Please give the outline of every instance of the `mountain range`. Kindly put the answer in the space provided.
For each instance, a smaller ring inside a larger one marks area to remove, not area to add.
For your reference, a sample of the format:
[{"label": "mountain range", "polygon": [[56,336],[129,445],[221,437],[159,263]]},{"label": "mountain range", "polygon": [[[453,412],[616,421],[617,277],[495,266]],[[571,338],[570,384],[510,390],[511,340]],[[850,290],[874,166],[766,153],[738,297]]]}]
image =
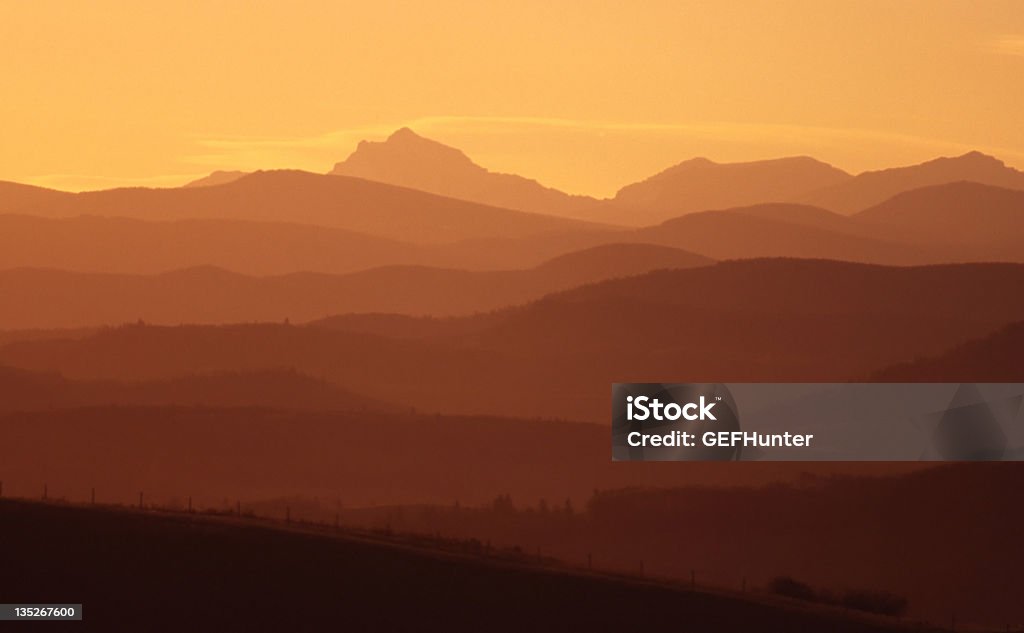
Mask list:
[{"label": "mountain range", "polygon": [[363,141],[347,159],[338,163],[330,173],[358,177],[501,207],[631,226],[654,224],[688,213],[778,202],[804,203],[848,215],[872,207],[900,193],[923,187],[966,181],[1024,191],[1024,174],[981,152],[969,152],[961,156],[940,158],[917,165],[852,174],[807,156],[734,163],[718,163],[704,157],[683,161],[639,182],[623,186],[613,198],[604,200],[571,195],[516,175],[495,173],[475,163],[460,150],[420,136],[404,127],[381,142]]},{"label": "mountain range", "polygon": [[181,188],[104,190],[74,194],[13,183],[0,183],[0,267],[66,268],[82,272],[153,273],[208,264],[245,274],[280,274],[299,271],[344,273],[387,265],[414,265],[479,270],[530,268],[567,253],[606,244],[638,242],[682,249],[713,259],[756,257],[820,257],[885,264],[911,264],[974,261],[1024,261],[1024,174],[978,152],[853,176],[808,156],[724,165],[700,158],[686,161],[622,190],[610,200],[570,196],[517,176],[493,173],[475,164],[463,153],[402,128],[380,143],[364,142],[328,176],[296,171],[219,172]]},{"label": "mountain range", "polygon": [[510,237],[564,229],[574,225],[535,216],[555,216],[604,224],[634,226],[651,225],[689,213],[782,202],[806,204],[844,214],[858,213],[900,194],[920,188],[964,181],[1008,189],[1024,190],[1024,173],[977,151],[913,165],[852,174],[807,156],[723,164],[704,158],[685,160],[641,181],[623,186],[610,200],[568,194],[518,175],[493,172],[473,162],[464,152],[401,128],[381,142],[362,141],[348,158],[337,163],[329,173],[343,178],[333,182],[305,172],[266,172],[218,171],[178,189],[119,189],[73,194],[0,181],[0,213],[23,213],[53,217],[84,214],[113,215],[146,219],[207,218],[282,221],[318,224],[411,241],[450,241],[491,236]]},{"label": "mountain range", "polygon": [[956,157],[942,157],[916,165],[865,172],[847,180],[800,196],[799,201],[823,207],[837,212],[850,214],[867,209],[899,194],[915,189],[964,181],[1008,189],[1024,190],[1024,172],[1009,167],[997,158],[973,151]]},{"label": "mountain range", "polygon": [[592,218],[590,211],[598,201],[585,196],[573,196],[517,175],[492,172],[472,162],[462,151],[420,136],[408,128],[401,128],[382,142],[362,141],[348,158],[336,164],[329,174],[362,178],[429,192],[444,196],[505,208],[579,218]]},{"label": "mountain range", "polygon": [[[205,200],[195,215],[226,216],[234,219],[143,220],[119,217],[84,216],[43,218],[32,215],[0,214],[0,268],[52,268],[94,273],[149,274],[208,265],[248,275],[280,275],[299,271],[342,274],[383,266],[412,265],[477,271],[532,268],[561,255],[609,244],[648,244],[680,249],[715,260],[760,257],[824,258],[893,265],[982,261],[1024,261],[1024,192],[963,181],[908,191],[858,214],[844,215],[797,203],[774,203],[686,214],[655,225],[636,228],[615,227],[487,207],[477,224],[461,228],[452,223],[455,215],[472,212],[467,203],[358,180],[351,181],[429,200],[441,207],[393,208],[397,215],[416,218],[412,225],[393,225],[382,215],[373,221],[345,221],[367,232],[310,224],[242,219],[251,215],[270,217],[294,215],[285,201],[302,199],[307,182],[319,186],[342,177],[276,172],[248,176],[229,184],[178,190],[138,190],[143,199],[168,201],[167,215],[189,215],[188,206],[176,198],[183,194]],[[244,201],[257,198],[272,183],[281,205],[267,204],[261,213],[252,213]],[[36,201],[58,192],[18,187]],[[14,196],[0,203],[25,209],[26,196]],[[78,202],[77,194],[58,194],[59,199]],[[346,211],[342,219],[360,215]]]},{"label": "mountain range", "polygon": [[651,224],[688,213],[777,202],[797,201],[804,193],[844,182],[852,177],[845,172],[809,157],[792,157],[764,161],[718,164],[706,158],[696,158],[682,162],[640,182],[626,186],[619,190],[612,201],[613,205],[607,210],[627,218],[629,224]]}]

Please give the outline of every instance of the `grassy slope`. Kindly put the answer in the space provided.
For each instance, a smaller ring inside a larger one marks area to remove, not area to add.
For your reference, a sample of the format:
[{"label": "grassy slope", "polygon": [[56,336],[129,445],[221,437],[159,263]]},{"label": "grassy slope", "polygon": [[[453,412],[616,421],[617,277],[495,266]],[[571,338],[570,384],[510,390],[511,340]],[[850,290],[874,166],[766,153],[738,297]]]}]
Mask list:
[{"label": "grassy slope", "polygon": [[836,613],[744,600],[738,597],[685,591],[649,583],[566,572],[345,537],[334,537],[220,521],[0,501],[0,541],[19,545],[0,549],[0,593],[6,602],[81,601],[87,628],[94,630],[214,630],[218,631],[395,630],[427,629],[452,631],[631,630],[640,624],[644,630],[751,631],[888,631],[885,623],[841,619]]}]

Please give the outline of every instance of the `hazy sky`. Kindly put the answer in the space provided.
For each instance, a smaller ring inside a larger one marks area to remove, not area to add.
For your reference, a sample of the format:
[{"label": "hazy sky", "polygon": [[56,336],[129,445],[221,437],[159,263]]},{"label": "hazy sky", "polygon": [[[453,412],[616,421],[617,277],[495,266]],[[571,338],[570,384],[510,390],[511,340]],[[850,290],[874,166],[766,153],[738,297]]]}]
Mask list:
[{"label": "hazy sky", "polygon": [[0,178],[69,189],[96,188],[125,184],[174,185],[215,169],[299,168],[323,172],[352,151],[359,138],[379,139],[401,125],[458,147],[487,168],[518,173],[573,192],[600,195],[697,154],[725,162],[807,153],[852,171],[913,162],[977,148],[1024,168],[1024,1],[767,1],[763,2],[593,1],[271,2],[28,1],[0,0],[0,131]]}]

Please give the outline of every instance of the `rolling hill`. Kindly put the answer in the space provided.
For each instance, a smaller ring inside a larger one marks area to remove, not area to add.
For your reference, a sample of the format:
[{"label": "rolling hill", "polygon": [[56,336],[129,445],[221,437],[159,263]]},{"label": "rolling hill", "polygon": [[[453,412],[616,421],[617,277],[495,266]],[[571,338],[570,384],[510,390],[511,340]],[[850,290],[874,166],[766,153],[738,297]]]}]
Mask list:
[{"label": "rolling hill", "polygon": [[298,171],[268,171],[252,173],[221,185],[162,189],[127,188],[59,195],[47,190],[38,190],[33,194],[0,199],[0,214],[31,214],[50,217],[95,215],[154,220],[191,219],[233,219],[312,224],[416,243],[435,243],[487,237],[518,237],[579,229],[590,225],[568,219],[497,208],[356,178],[321,175]]},{"label": "rolling hill", "polygon": [[278,274],[304,270],[331,273],[345,273],[380,265],[417,264],[428,258],[418,246],[337,229],[296,224],[226,220],[201,220],[153,221],[89,216],[53,219],[18,215],[0,215],[0,269],[23,268],[45,268],[97,273],[150,274],[203,265],[218,267],[242,273],[259,275]]},{"label": "rolling hill", "polygon": [[980,261],[1024,261],[1024,184],[1021,190],[1006,189],[970,182],[957,182],[907,191],[855,215],[853,219],[872,227],[875,232],[902,241],[927,245],[935,249],[945,248],[951,255],[955,254]]},{"label": "rolling hill", "polygon": [[[844,633],[907,630],[895,621],[866,619],[792,603],[700,591],[688,591],[662,584],[533,565],[524,556],[474,555],[345,532],[267,525],[209,517],[128,512],[115,509],[80,508],[2,500],[0,504],[0,538],[20,545],[2,555],[7,573],[0,576],[0,591],[14,602],[37,603],[45,596],[66,596],[83,604],[83,621],[72,626],[79,630],[321,631],[327,628],[366,631],[398,631],[440,627],[447,631],[510,631],[620,630],[634,627],[638,613],[643,613],[646,631],[677,631],[681,620],[698,629],[741,633],[762,626],[781,633],[826,630]],[[178,606],[169,609],[168,596],[173,595]],[[273,605],[261,598],[272,593]]]},{"label": "rolling hill", "polygon": [[168,406],[175,405],[187,407],[263,407],[302,410],[363,411],[394,411],[399,407],[353,394],[333,384],[311,378],[289,369],[270,369],[247,372],[222,372],[186,375],[171,379],[145,382],[91,381],[70,381],[54,373],[31,372],[0,366],[0,411],[7,412],[102,406]]},{"label": "rolling hill", "polygon": [[449,320],[431,336],[387,337],[388,325],[341,329],[324,326],[257,325],[160,327],[132,326],[108,330],[80,340],[20,341],[0,348],[0,363],[27,369],[58,371],[73,379],[149,380],[170,378],[188,373],[290,367],[380,400],[395,399],[424,411],[555,417],[595,421],[607,418],[607,389],[610,382],[846,381],[919,356],[933,355],[1024,318],[1024,265],[986,264],[894,268],[814,260],[745,260],[689,269],[661,271],[586,286],[493,314]]},{"label": "rolling hill", "polygon": [[[227,507],[226,499],[253,502],[286,499],[319,499],[324,506],[371,507],[424,504],[448,506],[457,501],[474,507],[491,503],[498,494],[511,494],[517,503],[534,506],[541,500],[566,500],[581,509],[597,488],[684,486],[699,481],[708,486],[759,486],[771,482],[793,482],[810,469],[822,474],[867,473],[882,475],[933,467],[919,464],[888,464],[694,463],[683,469],[672,463],[633,463],[624,468],[610,460],[607,425],[485,416],[454,416],[334,408],[325,399],[283,408],[186,404],[145,406],[130,403],[70,408],[36,406],[20,411],[0,411],[0,430],[6,439],[0,446],[5,496],[37,496],[46,484],[50,497],[89,502],[94,489],[97,500],[112,503],[136,502],[141,489],[153,503],[168,504],[192,496],[197,506]],[[157,383],[138,387],[152,393],[165,388]]]},{"label": "rolling hill", "polygon": [[[43,218],[0,214],[0,268],[60,268],[80,272],[146,274],[199,266],[213,266],[244,274],[269,275],[303,271],[337,274],[383,266],[423,266],[471,271],[531,268],[568,253],[610,244],[641,243],[681,249],[713,259],[769,257],[827,258],[858,262],[899,265],[979,261],[1024,261],[1020,195],[1013,191],[975,183],[954,183],[909,191],[860,214],[846,216],[803,204],[773,203],[683,214],[657,225],[624,229],[453,202],[458,209],[447,208],[443,198],[430,199],[445,208],[397,208],[401,196],[427,196],[421,193],[390,187],[391,198],[382,208],[366,197],[371,219],[351,222],[367,232],[304,224],[244,220],[200,219],[149,221],[111,217]],[[284,172],[252,174],[227,184],[176,190],[121,190],[117,195],[162,201],[143,216],[160,217],[191,213],[178,196],[200,195],[205,202],[194,209],[194,215],[222,215],[211,201],[228,199],[225,208],[244,216],[270,215],[296,193],[291,204],[304,210],[293,215],[312,222],[328,207],[302,206],[329,182],[342,182],[338,200],[351,199],[349,185],[357,189],[389,186],[342,177]],[[136,207],[108,207],[78,204],[92,194],[69,194],[26,188],[31,198],[42,191],[84,207],[135,214]],[[281,190],[264,195],[257,192],[279,180],[284,183]],[[408,241],[385,239],[374,232],[403,235]],[[251,206],[237,204],[248,195],[259,200]],[[465,214],[476,217],[463,231],[462,227]],[[351,218],[351,208],[344,205],[340,217]],[[511,230],[503,228],[508,217],[516,219]],[[94,192],[99,200],[112,192]]]},{"label": "rolling hill", "polygon": [[77,194],[12,182],[0,181],[0,206],[4,213],[20,213],[46,215],[53,209],[67,208],[75,198]]},{"label": "rolling hill", "polygon": [[187,188],[196,187],[211,186],[230,183],[248,174],[250,172],[236,171],[231,171],[217,170],[204,177],[186,183],[183,187]]},{"label": "rolling hill", "polygon": [[852,222],[830,216],[827,212],[804,206],[773,204],[719,211],[694,212],[666,221],[659,225],[636,230],[630,237],[643,241],[691,249],[716,259],[738,259],[772,257],[817,258],[881,264],[902,265],[935,261],[927,248],[876,236]]},{"label": "rolling hill", "polygon": [[269,277],[251,277],[209,267],[195,268],[154,275],[92,274],[34,269],[0,270],[0,293],[6,300],[0,306],[0,328],[63,328],[119,324],[140,319],[150,323],[222,323],[256,321],[306,321],[344,313],[379,312],[415,315],[456,315],[493,310],[539,298],[545,294],[601,280],[638,274],[656,269],[709,265],[712,260],[680,250],[643,244],[611,244],[561,256],[533,269],[483,272],[408,266],[391,266],[342,275],[299,273]]},{"label": "rolling hill", "polygon": [[868,380],[887,382],[1024,382],[1024,365],[1021,361],[1024,356],[1024,322],[1017,322],[990,334],[964,343],[941,354],[898,364],[871,374]]}]

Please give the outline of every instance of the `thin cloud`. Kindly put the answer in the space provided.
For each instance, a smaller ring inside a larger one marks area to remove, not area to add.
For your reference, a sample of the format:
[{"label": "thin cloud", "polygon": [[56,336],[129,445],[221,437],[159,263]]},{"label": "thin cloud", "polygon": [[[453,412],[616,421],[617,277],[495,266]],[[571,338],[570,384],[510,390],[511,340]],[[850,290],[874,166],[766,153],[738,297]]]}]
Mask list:
[{"label": "thin cloud", "polygon": [[977,150],[1003,157],[1024,158],[1024,152],[1003,147],[981,146],[913,135],[859,128],[840,128],[786,124],[733,122],[649,123],[606,121],[588,121],[558,118],[474,116],[431,116],[384,125],[363,126],[336,130],[320,135],[297,137],[232,137],[198,138],[197,143],[208,151],[185,158],[194,164],[225,166],[249,169],[286,166],[325,171],[330,165],[311,163],[311,159],[338,161],[361,140],[383,138],[398,128],[409,127],[422,134],[443,136],[456,134],[493,135],[521,132],[528,128],[587,134],[659,135],[665,137],[679,137],[687,140],[744,143],[752,146],[785,142],[799,142],[811,148],[847,146],[852,143],[884,143],[937,152],[963,152]]},{"label": "thin cloud", "polygon": [[194,173],[192,174],[171,174],[142,177],[130,176],[114,176],[79,174],[46,174],[27,179],[28,183],[37,186],[67,191],[75,192],[124,187],[148,187],[152,188],[171,187],[177,187],[207,175],[206,173]]},{"label": "thin cloud", "polygon": [[1024,57],[1024,36],[1019,35],[1015,36],[1006,36],[995,39],[987,44],[987,48],[993,52],[999,54],[1013,56]]},{"label": "thin cloud", "polygon": [[[198,151],[179,159],[191,172],[143,177],[126,177],[78,174],[49,174],[30,179],[31,184],[71,191],[79,191],[123,186],[174,187],[203,176],[215,169],[253,170],[283,168],[299,169],[322,173],[352,152],[361,140],[381,140],[400,127],[409,127],[424,135],[461,146],[466,138],[476,139],[468,145],[487,146],[479,140],[529,132],[546,138],[565,134],[614,138],[623,143],[658,141],[668,147],[708,148],[688,155],[681,149],[676,161],[700,154],[715,158],[716,151],[728,146],[735,157],[737,147],[754,158],[772,157],[780,146],[823,158],[840,154],[852,147],[887,147],[916,150],[911,154],[923,157],[961,154],[975,149],[1017,164],[1024,162],[1024,152],[1004,147],[983,146],[878,130],[770,123],[714,121],[683,123],[660,123],[580,120],[550,117],[467,116],[429,116],[391,123],[348,127],[316,135],[273,137],[266,136],[192,137]],[[487,167],[512,171],[570,191],[597,195],[592,186],[555,182],[552,174],[530,173],[529,167],[520,169],[516,161],[504,161],[503,165],[494,164],[493,156],[470,154],[473,159]],[[615,174],[622,181],[609,191],[646,173]]]}]

